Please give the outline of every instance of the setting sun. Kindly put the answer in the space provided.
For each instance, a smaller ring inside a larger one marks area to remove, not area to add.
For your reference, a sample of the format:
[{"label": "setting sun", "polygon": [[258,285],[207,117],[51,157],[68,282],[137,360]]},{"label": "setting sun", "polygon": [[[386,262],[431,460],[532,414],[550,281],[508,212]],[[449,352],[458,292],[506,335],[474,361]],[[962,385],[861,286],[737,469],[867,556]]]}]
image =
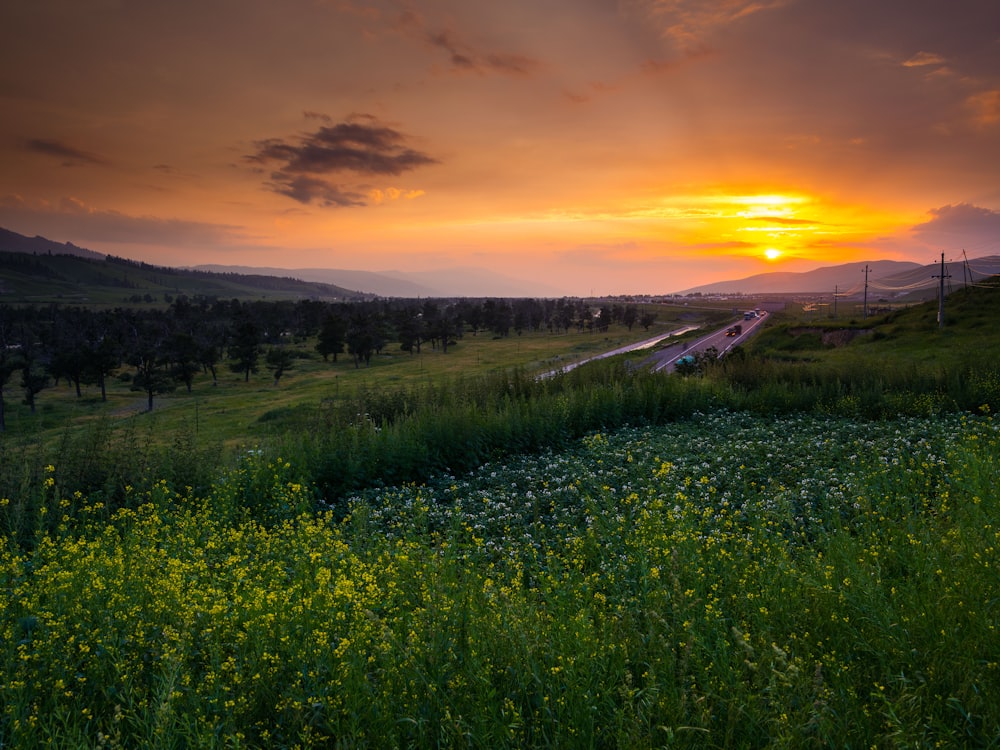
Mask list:
[{"label": "setting sun", "polygon": [[768,248],[763,252],[766,258],[771,261],[778,259],[781,255],[781,251],[775,248]]}]

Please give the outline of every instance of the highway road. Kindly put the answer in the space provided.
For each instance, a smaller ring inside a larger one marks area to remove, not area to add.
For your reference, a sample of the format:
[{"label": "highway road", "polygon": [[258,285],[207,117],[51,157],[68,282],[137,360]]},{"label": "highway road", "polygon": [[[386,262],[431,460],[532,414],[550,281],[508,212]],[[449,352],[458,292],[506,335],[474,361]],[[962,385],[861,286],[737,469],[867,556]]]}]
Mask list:
[{"label": "highway road", "polygon": [[650,348],[668,338],[681,335],[692,330],[696,330],[697,326],[685,326],[666,333],[659,334],[654,337],[630,344],[576,361],[550,371],[545,372],[538,376],[541,379],[552,377],[558,374],[566,373],[585,363],[633,351],[637,351]]},{"label": "highway road", "polygon": [[[676,363],[681,357],[705,351],[712,347],[717,348],[720,357],[737,345],[743,342],[756,331],[766,318],[768,312],[760,310],[759,317],[748,320],[740,319],[694,341],[683,344],[676,344],[658,351],[646,360],[645,364],[649,364],[654,372],[672,372]],[[726,332],[733,324],[742,325],[742,332],[735,336],[728,336]]]}]

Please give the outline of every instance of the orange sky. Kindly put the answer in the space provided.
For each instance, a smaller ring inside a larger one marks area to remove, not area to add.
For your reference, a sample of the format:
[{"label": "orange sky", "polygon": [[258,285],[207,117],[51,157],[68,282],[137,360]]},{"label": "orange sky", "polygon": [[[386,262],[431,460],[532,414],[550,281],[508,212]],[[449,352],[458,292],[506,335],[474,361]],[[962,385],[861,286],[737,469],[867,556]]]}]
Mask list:
[{"label": "orange sky", "polygon": [[501,3],[473,0],[33,0],[0,7],[0,227],[162,265],[220,264],[416,271],[475,265],[562,294],[664,293],[768,270],[800,270],[856,260],[895,259],[929,263],[940,257],[1000,255],[1000,4],[995,0],[510,0]]}]

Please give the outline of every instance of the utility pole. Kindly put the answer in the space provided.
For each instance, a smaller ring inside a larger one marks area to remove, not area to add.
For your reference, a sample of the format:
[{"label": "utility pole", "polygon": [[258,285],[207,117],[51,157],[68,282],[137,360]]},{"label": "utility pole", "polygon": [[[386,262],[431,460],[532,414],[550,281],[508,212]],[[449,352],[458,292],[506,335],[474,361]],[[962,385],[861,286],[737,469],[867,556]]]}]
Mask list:
[{"label": "utility pole", "polygon": [[940,278],[939,297],[939,307],[938,318],[939,328],[943,328],[944,324],[944,286],[946,278],[951,278],[950,274],[946,274],[945,269],[945,255],[942,251],[941,258],[941,269],[940,274],[932,276],[932,278]]},{"label": "utility pole", "polygon": [[836,320],[837,314],[837,301],[839,289],[839,285],[835,285],[835,292],[833,300],[833,316]]},{"label": "utility pole", "polygon": [[870,270],[869,266],[866,264],[864,271],[865,277],[864,296],[864,300],[863,319],[867,319],[868,313],[868,277]]}]

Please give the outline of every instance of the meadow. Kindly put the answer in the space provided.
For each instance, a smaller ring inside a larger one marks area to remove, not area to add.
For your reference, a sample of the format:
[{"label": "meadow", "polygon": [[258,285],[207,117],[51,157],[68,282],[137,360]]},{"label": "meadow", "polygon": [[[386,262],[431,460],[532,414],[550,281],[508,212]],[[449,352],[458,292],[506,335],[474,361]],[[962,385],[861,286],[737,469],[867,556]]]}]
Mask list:
[{"label": "meadow", "polygon": [[[20,438],[0,442],[0,583],[5,605],[0,616],[0,747],[302,748],[313,747],[990,747],[1000,745],[997,574],[1000,375],[991,346],[974,349],[960,323],[935,335],[917,309],[845,348],[832,349],[791,321],[788,336],[761,336],[760,354],[741,352],[690,377],[652,376],[624,355],[541,381],[522,368],[363,384],[333,400],[274,403],[254,440],[230,444],[156,414],[82,421],[78,431],[50,434],[45,464],[33,468],[30,445]],[[909,358],[907,346],[966,352],[933,359]],[[881,357],[864,355],[880,339],[890,344]]]}]

